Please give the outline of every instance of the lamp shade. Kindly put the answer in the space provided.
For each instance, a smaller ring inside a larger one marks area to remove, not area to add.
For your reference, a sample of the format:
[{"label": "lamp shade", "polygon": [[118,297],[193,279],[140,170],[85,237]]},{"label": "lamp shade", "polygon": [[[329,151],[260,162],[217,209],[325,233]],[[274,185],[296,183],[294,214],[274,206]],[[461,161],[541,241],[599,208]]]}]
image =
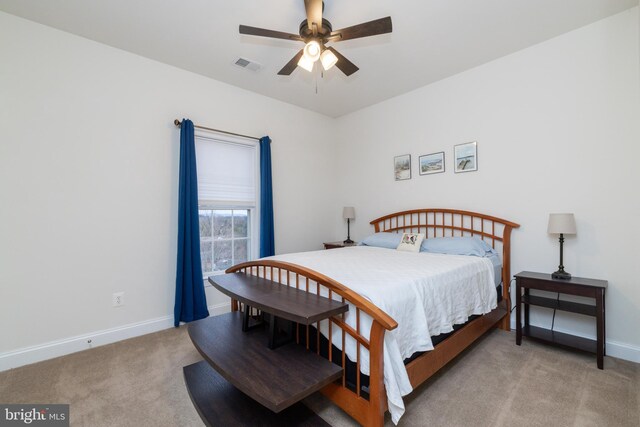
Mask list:
[{"label": "lamp shade", "polygon": [[321,55],[320,60],[324,69],[324,70],[328,70],[334,66],[337,63],[338,59],[334,53],[330,50],[329,49],[325,49]]},{"label": "lamp shade", "polygon": [[308,59],[304,54],[300,59],[298,63],[298,67],[299,66],[310,72],[313,70],[314,65],[314,61]]},{"label": "lamp shade", "polygon": [[313,62],[317,61],[320,58],[321,52],[320,44],[315,40],[311,40],[305,45],[304,50],[304,56],[309,60]]},{"label": "lamp shade", "polygon": [[549,214],[548,231],[549,234],[576,234],[576,225],[574,215],[573,213],[561,213],[557,214]]},{"label": "lamp shade", "polygon": [[346,219],[355,219],[355,211],[354,207],[344,207],[343,210],[343,218]]}]

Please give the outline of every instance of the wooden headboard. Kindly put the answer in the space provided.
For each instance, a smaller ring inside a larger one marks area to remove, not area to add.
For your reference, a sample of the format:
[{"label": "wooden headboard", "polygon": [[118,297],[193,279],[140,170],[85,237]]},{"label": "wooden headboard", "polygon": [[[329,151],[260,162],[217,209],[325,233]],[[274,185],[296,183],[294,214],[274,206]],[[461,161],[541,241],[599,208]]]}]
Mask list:
[{"label": "wooden headboard", "polygon": [[509,285],[511,276],[510,269],[510,245],[511,229],[519,228],[519,224],[488,215],[468,211],[449,209],[417,209],[394,213],[378,218],[370,222],[375,228],[375,232],[402,232],[423,233],[425,238],[475,236],[485,241],[500,253],[501,249],[503,266],[502,270],[503,298],[509,302]]}]

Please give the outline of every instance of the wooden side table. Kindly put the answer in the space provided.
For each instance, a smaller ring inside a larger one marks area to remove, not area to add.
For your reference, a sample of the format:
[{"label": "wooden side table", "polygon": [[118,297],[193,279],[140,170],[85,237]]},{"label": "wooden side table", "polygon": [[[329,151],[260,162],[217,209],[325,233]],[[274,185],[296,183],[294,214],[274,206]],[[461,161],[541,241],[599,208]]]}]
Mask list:
[{"label": "wooden side table", "polygon": [[[523,335],[555,345],[573,348],[597,354],[597,365],[599,369],[603,369],[603,358],[606,353],[605,338],[605,291],[608,284],[607,280],[602,280],[574,277],[568,280],[553,279],[550,274],[538,273],[525,271],[515,275],[516,279],[516,344],[520,346]],[[544,307],[596,317],[597,340],[593,340],[529,325],[529,309],[531,305]],[[530,295],[530,289],[594,298],[595,305],[585,304],[538,296]],[[522,323],[521,308],[524,303],[524,327]]]},{"label": "wooden side table", "polygon": [[359,243],[356,242],[352,243],[345,243],[342,241],[338,241],[334,242],[324,242],[324,248],[327,249],[343,248],[346,247],[355,246]]}]

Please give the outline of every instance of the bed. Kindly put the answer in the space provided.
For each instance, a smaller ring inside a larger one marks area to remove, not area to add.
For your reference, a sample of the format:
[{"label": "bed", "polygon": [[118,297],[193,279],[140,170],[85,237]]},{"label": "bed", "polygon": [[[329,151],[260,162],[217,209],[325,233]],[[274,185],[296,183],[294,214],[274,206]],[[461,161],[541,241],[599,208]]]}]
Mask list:
[{"label": "bed", "polygon": [[[321,392],[364,426],[382,426],[385,411],[389,410],[393,421],[397,422],[405,409],[401,398],[431,376],[494,325],[509,331],[510,233],[518,224],[487,215],[453,209],[420,209],[395,213],[370,221],[376,233],[423,233],[428,240],[440,237],[474,237],[480,239],[503,256],[500,278],[496,280],[492,262],[482,258],[418,253],[412,254],[375,247],[356,247],[326,251],[283,255],[240,264],[227,270],[263,277],[293,287],[348,303],[350,311],[318,323],[311,327],[296,326],[295,337],[298,342],[344,368],[342,379],[325,387]],[[435,303],[430,291],[434,281],[422,275],[423,265],[436,260],[440,299]],[[452,303],[463,290],[471,296],[463,310]],[[439,304],[449,306],[455,316],[443,317]],[[232,311],[242,309],[237,301],[232,301]],[[500,298],[496,298],[495,282],[499,284]],[[435,345],[432,336],[444,337]]]}]

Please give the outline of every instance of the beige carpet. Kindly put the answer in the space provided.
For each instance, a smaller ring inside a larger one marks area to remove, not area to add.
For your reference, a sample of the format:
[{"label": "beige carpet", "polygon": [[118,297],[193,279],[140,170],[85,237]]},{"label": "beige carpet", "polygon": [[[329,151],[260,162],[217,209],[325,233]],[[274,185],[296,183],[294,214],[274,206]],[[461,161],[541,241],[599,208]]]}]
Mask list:
[{"label": "beige carpet", "polygon": [[[605,370],[597,370],[594,356],[550,347],[525,340],[521,347],[516,346],[513,333],[493,330],[441,372],[406,398],[407,411],[399,426],[627,426],[640,427],[640,364],[605,357]],[[199,426],[203,425],[188,396],[182,377],[182,366],[202,360],[182,327],[128,340],[0,373],[0,403],[69,403],[71,407],[71,426]],[[333,426],[356,425],[351,419],[320,395],[313,395],[304,402]]]}]

